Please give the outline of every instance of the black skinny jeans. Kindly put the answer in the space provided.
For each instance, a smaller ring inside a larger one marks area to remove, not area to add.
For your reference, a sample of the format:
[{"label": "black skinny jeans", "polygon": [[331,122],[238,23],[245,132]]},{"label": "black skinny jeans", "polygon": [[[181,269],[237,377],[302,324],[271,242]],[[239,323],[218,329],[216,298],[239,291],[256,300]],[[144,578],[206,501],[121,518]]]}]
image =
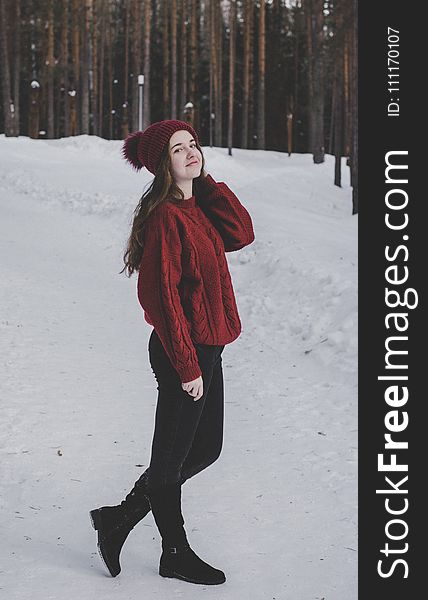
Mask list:
[{"label": "black skinny jeans", "polygon": [[168,357],[157,333],[153,330],[150,337],[148,346],[150,363],[158,385],[158,395],[148,479],[148,487],[152,489],[185,481],[210,465],[218,458],[221,452],[223,441],[224,401],[224,387],[222,367],[222,353],[225,345],[212,346],[203,344],[194,344],[202,374],[203,384],[203,394],[197,402],[182,388],[179,376]]}]

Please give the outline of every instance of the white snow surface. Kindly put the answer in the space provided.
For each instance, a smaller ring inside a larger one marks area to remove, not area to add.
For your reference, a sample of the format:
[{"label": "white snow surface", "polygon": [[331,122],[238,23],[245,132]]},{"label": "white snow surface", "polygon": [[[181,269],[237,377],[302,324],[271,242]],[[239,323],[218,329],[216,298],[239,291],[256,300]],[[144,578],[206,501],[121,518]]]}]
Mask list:
[{"label": "white snow surface", "polygon": [[190,542],[200,557],[226,572],[227,582],[219,586],[202,586],[158,576],[160,537],[151,513],[131,532],[121,555],[122,573],[115,579],[107,575],[97,553],[95,531],[90,527],[89,509],[120,502],[149,463],[157,392],[146,348],[152,328],[145,321],[136,296],[136,278],[119,274],[134,209],[152,176],[146,170],[136,174],[120,156],[121,143],[86,135],[55,140],[0,137],[1,373],[0,384],[1,510],[0,591],[3,598],[46,600],[212,598],[220,600],[356,600],[357,587],[357,217],[352,215],[348,167],[343,159],[343,188],[333,186],[334,158],[328,155],[324,164],[314,165],[310,154],[288,156],[281,152],[235,149],[231,158],[225,148],[204,148],[207,173],[229,185],[252,215],[256,239],[250,246],[227,255],[243,329],[239,338],[224,349],[223,362],[225,385],[225,426],[223,452],[215,463],[183,485],[183,513]]}]

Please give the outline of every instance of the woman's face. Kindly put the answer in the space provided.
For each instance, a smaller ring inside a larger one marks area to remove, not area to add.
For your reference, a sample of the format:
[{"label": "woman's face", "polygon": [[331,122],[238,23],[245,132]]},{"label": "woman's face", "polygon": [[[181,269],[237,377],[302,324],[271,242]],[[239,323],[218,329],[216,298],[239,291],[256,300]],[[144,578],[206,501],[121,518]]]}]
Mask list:
[{"label": "woman's face", "polygon": [[171,169],[173,177],[176,183],[180,183],[185,181],[192,180],[200,175],[202,166],[202,156],[191,133],[186,130],[179,130],[172,135],[169,141],[169,149],[171,164]]}]

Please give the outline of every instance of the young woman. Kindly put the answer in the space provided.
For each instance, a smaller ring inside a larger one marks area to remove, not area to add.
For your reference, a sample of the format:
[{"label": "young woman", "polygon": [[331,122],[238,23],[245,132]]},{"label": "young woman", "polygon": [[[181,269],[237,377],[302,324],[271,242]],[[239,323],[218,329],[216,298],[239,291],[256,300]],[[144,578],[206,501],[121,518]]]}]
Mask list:
[{"label": "young woman", "polygon": [[195,130],[186,121],[166,120],[152,124],[144,131],[130,134],[124,142],[123,155],[135,169],[147,168],[155,177],[135,210],[132,228],[124,258],[128,276],[138,270],[138,296],[146,321],[153,326],[148,345],[149,359],[157,384],[158,395],[150,464],[120,505],[101,507],[90,512],[93,526],[98,532],[99,552],[112,576],[120,573],[119,555],[124,542],[132,528],[151,510],[162,539],[159,574],[199,584],[220,584],[226,580],[224,573],[201,560],[191,548],[187,539],[181,507],[181,487],[184,482],[214,462],[220,455],[223,439],[224,390],[223,386],[222,355],[225,346],[240,336],[241,327],[225,252],[236,251],[253,242],[254,232],[250,215],[226,184],[217,182],[204,171],[204,159]]}]

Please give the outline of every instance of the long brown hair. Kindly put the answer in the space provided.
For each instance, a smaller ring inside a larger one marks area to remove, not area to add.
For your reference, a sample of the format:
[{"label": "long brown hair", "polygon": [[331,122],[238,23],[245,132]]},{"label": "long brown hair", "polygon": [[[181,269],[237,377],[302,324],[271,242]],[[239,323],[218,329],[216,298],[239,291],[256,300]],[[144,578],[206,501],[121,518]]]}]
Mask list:
[{"label": "long brown hair", "polygon": [[[126,274],[129,278],[134,272],[139,270],[139,267],[143,253],[143,248],[144,242],[143,237],[145,224],[152,211],[159,205],[167,201],[178,203],[184,199],[184,193],[176,184],[171,171],[171,160],[168,143],[165,147],[160,159],[159,165],[154,178],[149,187],[143,194],[133,213],[134,215],[131,230],[123,257],[125,267],[118,273],[123,273],[126,269]],[[196,145],[202,156],[201,175],[193,180],[193,192],[196,196],[200,188],[201,180],[205,175],[204,168],[205,162],[201,147],[197,141]]]}]

